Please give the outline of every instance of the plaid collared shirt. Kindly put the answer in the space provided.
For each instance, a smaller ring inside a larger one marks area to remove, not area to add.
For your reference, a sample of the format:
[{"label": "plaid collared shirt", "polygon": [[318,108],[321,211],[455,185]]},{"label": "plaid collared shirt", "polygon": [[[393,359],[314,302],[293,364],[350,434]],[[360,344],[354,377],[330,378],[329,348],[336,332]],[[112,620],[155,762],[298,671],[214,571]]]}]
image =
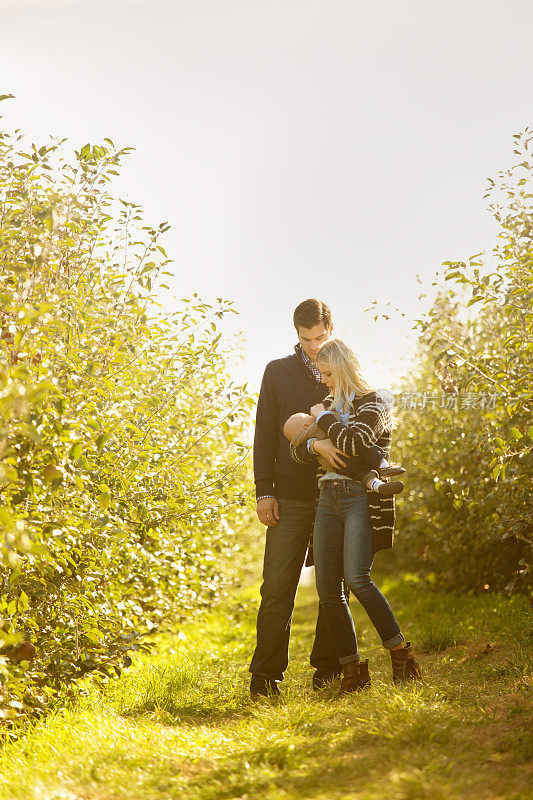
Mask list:
[{"label": "plaid collared shirt", "polygon": [[311,371],[319,383],[321,380],[321,374],[317,366],[316,362],[312,361],[305,353],[302,348],[300,344],[296,346],[303,362]]}]

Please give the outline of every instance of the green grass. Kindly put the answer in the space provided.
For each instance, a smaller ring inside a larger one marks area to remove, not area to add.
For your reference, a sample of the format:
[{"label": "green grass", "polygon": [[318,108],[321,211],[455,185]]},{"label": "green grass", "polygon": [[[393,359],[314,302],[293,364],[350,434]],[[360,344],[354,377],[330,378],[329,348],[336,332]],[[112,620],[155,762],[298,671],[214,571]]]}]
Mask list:
[{"label": "green grass", "polygon": [[160,636],[154,654],[139,656],[123,677],[101,689],[92,686],[77,708],[58,712],[36,726],[25,739],[8,745],[0,757],[0,800],[142,800],[223,800],[233,798],[278,800],[383,800],[457,800],[525,800],[531,796],[531,662],[526,599],[496,596],[442,595],[429,593],[412,575],[400,579],[378,578],[424,669],[424,685],[395,688],[390,677],[390,660],[363,611],[352,601],[362,655],[370,659],[372,690],[362,695],[338,698],[338,685],[314,694],[308,662],[316,613],[315,589],[300,588],[293,623],[290,664],[281,699],[249,703],[247,666],[254,644],[258,589],[248,590],[233,607],[216,610],[199,622],[182,627],[177,634]]}]

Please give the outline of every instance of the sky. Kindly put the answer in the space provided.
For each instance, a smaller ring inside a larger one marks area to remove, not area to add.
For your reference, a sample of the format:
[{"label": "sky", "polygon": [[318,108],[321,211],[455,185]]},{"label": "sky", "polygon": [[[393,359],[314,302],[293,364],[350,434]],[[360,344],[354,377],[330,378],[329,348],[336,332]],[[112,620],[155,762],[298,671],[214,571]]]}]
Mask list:
[{"label": "sky", "polygon": [[[118,145],[133,147],[114,190],[121,196],[143,205],[148,223],[170,222],[164,246],[174,261],[166,306],[195,292],[207,300],[219,296],[233,300],[240,316],[225,331],[243,331],[245,360],[234,371],[257,392],[266,362],[291,352],[296,339],[291,316],[297,303],[312,296],[327,301],[333,312],[334,332],[353,347],[371,383],[385,387],[407,372],[416,337],[411,326],[434,296],[433,277],[444,260],[462,259],[493,246],[496,229],[483,197],[488,177],[513,164],[512,135],[533,122],[533,3],[529,0],[451,0],[440,4],[417,0],[149,0],[0,0],[0,94],[14,93],[17,100],[2,104],[3,125],[20,128],[40,145],[50,135],[68,138],[71,149],[109,137]],[[367,310],[375,300],[384,320]]]}]

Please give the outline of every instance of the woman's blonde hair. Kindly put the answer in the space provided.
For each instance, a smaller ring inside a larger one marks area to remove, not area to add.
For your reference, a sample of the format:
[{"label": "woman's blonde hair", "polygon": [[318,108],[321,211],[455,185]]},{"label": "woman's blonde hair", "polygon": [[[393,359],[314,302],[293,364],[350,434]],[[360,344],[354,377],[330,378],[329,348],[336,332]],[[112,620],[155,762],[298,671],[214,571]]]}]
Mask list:
[{"label": "woman's blonde hair", "polygon": [[353,391],[356,397],[360,397],[373,390],[361,373],[361,367],[352,349],[339,339],[331,338],[320,347],[316,358],[317,364],[322,363],[329,366],[335,382],[334,397],[334,406],[340,405],[347,401]]}]

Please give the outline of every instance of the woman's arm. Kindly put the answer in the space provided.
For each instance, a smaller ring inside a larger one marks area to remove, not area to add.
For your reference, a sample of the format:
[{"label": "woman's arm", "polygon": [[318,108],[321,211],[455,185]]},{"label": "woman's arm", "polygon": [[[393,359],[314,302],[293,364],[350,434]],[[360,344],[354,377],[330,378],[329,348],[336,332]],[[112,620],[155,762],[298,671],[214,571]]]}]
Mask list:
[{"label": "woman's arm", "polygon": [[366,449],[375,445],[377,441],[386,431],[390,432],[392,427],[392,420],[390,407],[380,401],[374,395],[362,403],[357,409],[355,422],[348,427],[336,419],[333,413],[327,411],[322,413],[317,420],[318,426],[323,430],[334,445],[347,455],[358,455],[364,457]]},{"label": "woman's arm", "polygon": [[[291,457],[296,461],[300,463],[309,463],[319,457],[319,463],[322,469],[329,464],[328,469],[336,470],[345,468],[344,454],[327,438],[322,439],[315,439],[310,452],[308,441],[303,444],[290,444],[290,449]],[[327,463],[320,462],[320,457]],[[306,450],[301,448],[307,448]]]},{"label": "woman's arm", "polygon": [[316,460],[317,456],[308,450],[308,442],[305,440],[299,444],[291,442],[290,445],[290,455],[293,460],[299,463],[310,463]]}]

